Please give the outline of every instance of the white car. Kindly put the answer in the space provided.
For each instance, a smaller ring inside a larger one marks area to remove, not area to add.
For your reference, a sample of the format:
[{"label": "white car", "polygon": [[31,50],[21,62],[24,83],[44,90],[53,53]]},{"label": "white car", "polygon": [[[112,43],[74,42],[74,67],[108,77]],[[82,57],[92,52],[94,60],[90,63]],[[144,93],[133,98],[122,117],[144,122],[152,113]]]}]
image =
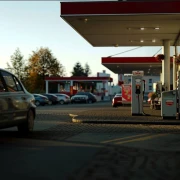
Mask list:
[{"label": "white car", "polygon": [[18,127],[18,131],[25,134],[33,131],[34,124],[34,120],[36,116],[36,112],[35,99],[33,95],[28,92],[18,78],[10,72],[6,70],[0,68],[0,129],[2,128],[6,128],[16,126]]},{"label": "white car", "polygon": [[58,100],[60,104],[69,104],[71,101],[70,97],[68,95],[64,94],[56,93],[57,94],[53,94],[56,95],[58,98]]}]

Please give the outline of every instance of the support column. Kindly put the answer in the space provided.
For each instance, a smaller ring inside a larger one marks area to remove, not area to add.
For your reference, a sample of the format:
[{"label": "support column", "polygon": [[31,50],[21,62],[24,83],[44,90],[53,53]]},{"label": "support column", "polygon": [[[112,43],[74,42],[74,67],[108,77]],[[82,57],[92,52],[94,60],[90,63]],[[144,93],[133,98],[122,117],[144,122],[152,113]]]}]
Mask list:
[{"label": "support column", "polygon": [[73,81],[71,79],[70,84],[70,94],[72,97],[73,93]]},{"label": "support column", "polygon": [[118,84],[120,87],[123,83],[124,79],[124,75],[122,74],[118,74]]},{"label": "support column", "polygon": [[109,95],[112,95],[112,88],[111,83],[110,81],[109,93]]},{"label": "support column", "polygon": [[58,84],[58,94],[60,91],[60,84]]},{"label": "support column", "polygon": [[[164,68],[162,69],[164,69],[163,71],[164,75],[163,73],[164,79],[164,84],[162,85],[165,85],[165,90],[168,91],[170,90],[170,40],[165,40],[163,41],[164,49],[164,61],[163,59],[164,63]],[[162,66],[163,68],[163,64],[162,62]]]},{"label": "support column", "polygon": [[108,96],[109,92],[108,94],[108,81],[106,81],[105,84],[105,96]]},{"label": "support column", "polygon": [[176,50],[177,46],[174,46],[174,50],[173,63],[173,89],[174,91],[177,87],[177,69],[176,60],[176,56],[177,48]]},{"label": "support column", "polygon": [[[162,60],[162,68],[161,77],[162,85],[164,85],[164,60]],[[164,47],[162,48],[163,50],[162,49],[163,52],[162,53],[164,54]]]},{"label": "support column", "polygon": [[48,87],[49,84],[48,81],[44,81],[46,82],[46,94],[48,94],[49,85]]}]

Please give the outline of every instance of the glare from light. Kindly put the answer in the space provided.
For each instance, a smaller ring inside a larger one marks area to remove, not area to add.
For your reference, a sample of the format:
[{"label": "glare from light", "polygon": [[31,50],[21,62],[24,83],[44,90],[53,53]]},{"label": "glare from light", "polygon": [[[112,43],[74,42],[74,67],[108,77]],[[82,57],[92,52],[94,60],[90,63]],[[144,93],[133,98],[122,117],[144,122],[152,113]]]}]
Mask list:
[{"label": "glare from light", "polygon": [[156,30],[157,30],[161,29],[158,27],[153,28]]},{"label": "glare from light", "polygon": [[84,19],[84,22],[87,23],[88,19],[86,19],[88,18]]},{"label": "glare from light", "polygon": [[141,26],[140,30],[144,30],[146,28],[142,27]]},{"label": "glare from light", "polygon": [[140,40],[141,43],[145,42],[143,41],[145,40]]},{"label": "glare from light", "polygon": [[154,39],[151,41],[154,43],[157,41]]}]

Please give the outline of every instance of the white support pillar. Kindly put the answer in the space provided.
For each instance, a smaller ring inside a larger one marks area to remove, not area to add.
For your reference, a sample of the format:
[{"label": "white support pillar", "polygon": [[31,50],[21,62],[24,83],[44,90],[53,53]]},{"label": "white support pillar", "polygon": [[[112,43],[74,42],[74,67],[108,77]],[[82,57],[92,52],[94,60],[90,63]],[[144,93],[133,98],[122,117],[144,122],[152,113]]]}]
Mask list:
[{"label": "white support pillar", "polygon": [[46,94],[48,94],[48,93],[49,85],[48,87],[49,83],[48,81],[44,81],[46,82]]},{"label": "white support pillar", "polygon": [[[161,77],[162,85],[164,85],[164,60],[162,60],[162,68]],[[164,47],[162,47],[162,52],[164,55]]]},{"label": "white support pillar", "polygon": [[108,94],[108,81],[106,81],[105,84],[105,96],[108,96],[109,92]]},{"label": "white support pillar", "polygon": [[122,84],[124,80],[124,74],[118,74],[118,85]]},{"label": "white support pillar", "polygon": [[58,94],[60,91],[60,84],[58,84]]},{"label": "white support pillar", "polygon": [[173,89],[174,91],[177,87],[177,67],[176,62],[177,50],[177,46],[174,46],[174,50],[173,63]]},{"label": "white support pillar", "polygon": [[[163,70],[164,68],[163,72],[165,89],[167,91],[171,90],[170,89],[170,40],[165,40],[163,41],[164,49],[164,55],[165,57],[163,61],[164,61],[164,66]],[[163,64],[162,62],[162,66],[163,68]]]}]

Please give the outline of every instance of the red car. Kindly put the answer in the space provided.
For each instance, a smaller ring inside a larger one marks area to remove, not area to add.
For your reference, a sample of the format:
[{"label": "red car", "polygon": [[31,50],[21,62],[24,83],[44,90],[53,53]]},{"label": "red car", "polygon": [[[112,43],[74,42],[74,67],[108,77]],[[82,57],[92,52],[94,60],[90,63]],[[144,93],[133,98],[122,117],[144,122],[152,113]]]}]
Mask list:
[{"label": "red car", "polygon": [[116,94],[112,100],[112,105],[113,107],[122,106],[122,94]]}]

